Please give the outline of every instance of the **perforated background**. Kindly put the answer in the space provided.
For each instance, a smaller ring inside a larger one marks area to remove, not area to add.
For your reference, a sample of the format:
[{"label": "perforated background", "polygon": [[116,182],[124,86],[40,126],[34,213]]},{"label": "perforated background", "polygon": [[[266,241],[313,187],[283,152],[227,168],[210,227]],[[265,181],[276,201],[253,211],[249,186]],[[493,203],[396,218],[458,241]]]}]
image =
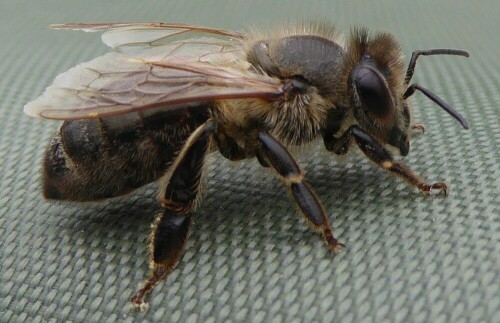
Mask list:
[{"label": "perforated background", "polygon": [[[500,314],[500,253],[499,210],[500,82],[499,1],[306,1],[271,2],[267,1],[55,1],[1,1],[0,11],[0,321],[200,321],[328,321],[357,322],[404,321],[461,322],[498,321]],[[260,168],[254,160],[234,165],[215,155],[209,161],[208,189],[180,266],[153,292],[148,312],[140,313],[128,309],[128,300],[148,271],[147,244],[152,216],[160,210],[155,201],[156,185],[151,185],[131,195],[110,202],[83,206],[46,203],[41,197],[39,183],[40,160],[48,140],[58,126],[56,122],[32,119],[22,113],[22,105],[39,95],[58,73],[107,51],[97,34],[47,30],[46,25],[57,22],[150,21],[181,22],[241,30],[251,25],[269,25],[298,18],[324,18],[345,30],[354,25],[364,24],[374,30],[390,31],[400,40],[408,57],[413,49],[440,47],[462,48],[471,51],[471,59],[444,57],[421,58],[414,79],[432,90],[464,114],[472,128],[468,132],[419,93],[414,96],[414,119],[425,123],[427,131],[414,140],[409,157],[399,158],[429,181],[445,180],[452,186],[448,197],[422,195],[356,155],[342,165],[319,148],[300,159],[309,181],[325,205],[339,239],[348,246],[336,258],[330,254],[318,235],[312,233],[295,211],[282,184]]]}]

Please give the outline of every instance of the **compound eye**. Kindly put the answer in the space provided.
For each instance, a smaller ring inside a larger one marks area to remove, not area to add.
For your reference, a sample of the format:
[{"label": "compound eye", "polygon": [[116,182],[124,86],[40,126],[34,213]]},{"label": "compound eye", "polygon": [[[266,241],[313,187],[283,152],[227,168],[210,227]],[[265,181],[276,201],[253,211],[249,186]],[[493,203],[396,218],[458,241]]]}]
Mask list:
[{"label": "compound eye", "polygon": [[365,65],[355,67],[352,73],[352,79],[363,107],[376,117],[381,118],[387,117],[393,108],[393,102],[388,88],[381,73],[374,67]]}]

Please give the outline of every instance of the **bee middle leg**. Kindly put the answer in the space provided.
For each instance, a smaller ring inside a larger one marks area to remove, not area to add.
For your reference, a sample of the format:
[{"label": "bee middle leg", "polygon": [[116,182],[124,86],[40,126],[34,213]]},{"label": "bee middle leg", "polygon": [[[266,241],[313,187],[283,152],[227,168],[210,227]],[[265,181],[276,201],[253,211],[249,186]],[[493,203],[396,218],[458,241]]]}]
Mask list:
[{"label": "bee middle leg", "polygon": [[251,154],[237,143],[238,142],[231,137],[226,135],[226,134],[219,126],[214,134],[214,138],[220,153],[224,157],[229,160],[233,161],[237,161],[241,160],[255,156],[260,164],[264,167],[268,168],[269,166],[265,158],[262,154],[262,150],[257,150]]},{"label": "bee middle leg", "polygon": [[221,127],[217,127],[213,137],[217,145],[218,149],[222,156],[229,160],[234,161],[238,161],[249,157],[244,149],[231,137],[227,135]]},{"label": "bee middle leg", "polygon": [[330,151],[340,155],[346,154],[352,138],[367,157],[381,167],[402,178],[421,191],[425,193],[429,193],[434,190],[438,190],[442,192],[446,195],[447,191],[447,186],[445,183],[441,182],[430,184],[425,183],[423,180],[413,173],[413,171],[403,164],[396,162],[388,151],[369,134],[357,126],[350,126],[339,138],[324,138],[325,147]]},{"label": "bee middle leg", "polygon": [[316,195],[304,179],[304,176],[296,162],[283,145],[270,135],[261,131],[258,135],[258,141],[260,142],[261,158],[265,157],[266,161],[264,165],[272,167],[278,174],[283,181],[289,188],[290,193],[293,197],[296,204],[313,229],[322,232],[324,238],[329,248],[336,252],[344,245],[337,240],[333,235],[333,231],[330,225],[324,209]]},{"label": "bee middle leg", "polygon": [[144,299],[163,278],[174,269],[181,257],[181,253],[187,240],[192,223],[192,214],[196,206],[204,161],[209,147],[210,137],[215,129],[211,120],[196,129],[187,140],[183,148],[172,166],[173,170],[161,200],[162,204],[165,209],[163,213],[157,216],[154,222],[151,237],[151,256],[150,261],[151,273],[144,285],[131,299],[132,306],[143,310],[147,306]]}]

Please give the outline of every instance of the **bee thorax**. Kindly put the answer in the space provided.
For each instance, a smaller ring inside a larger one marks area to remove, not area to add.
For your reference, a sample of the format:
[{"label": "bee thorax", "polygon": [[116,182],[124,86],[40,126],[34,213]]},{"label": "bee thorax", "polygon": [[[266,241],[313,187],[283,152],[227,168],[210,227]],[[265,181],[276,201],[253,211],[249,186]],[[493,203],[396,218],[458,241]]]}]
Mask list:
[{"label": "bee thorax", "polygon": [[313,90],[306,94],[297,94],[287,100],[274,102],[271,110],[269,110],[264,119],[264,121],[270,132],[284,143],[290,145],[300,145],[312,141],[320,135],[320,132],[325,123],[328,106],[332,106],[327,101]]}]

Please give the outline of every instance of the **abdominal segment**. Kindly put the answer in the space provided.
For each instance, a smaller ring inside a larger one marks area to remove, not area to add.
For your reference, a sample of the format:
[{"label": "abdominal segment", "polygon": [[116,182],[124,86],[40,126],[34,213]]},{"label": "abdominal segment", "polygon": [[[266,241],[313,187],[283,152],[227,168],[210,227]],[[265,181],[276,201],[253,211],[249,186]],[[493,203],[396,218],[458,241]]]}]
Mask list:
[{"label": "abdominal segment", "polygon": [[207,118],[207,109],[187,109],[174,113],[157,113],[146,116],[137,113],[102,119],[66,121],[61,126],[59,133],[52,138],[46,151],[43,163],[43,194],[47,199],[78,201],[92,201],[124,195],[146,184],[156,180],[165,174],[189,135]]}]

